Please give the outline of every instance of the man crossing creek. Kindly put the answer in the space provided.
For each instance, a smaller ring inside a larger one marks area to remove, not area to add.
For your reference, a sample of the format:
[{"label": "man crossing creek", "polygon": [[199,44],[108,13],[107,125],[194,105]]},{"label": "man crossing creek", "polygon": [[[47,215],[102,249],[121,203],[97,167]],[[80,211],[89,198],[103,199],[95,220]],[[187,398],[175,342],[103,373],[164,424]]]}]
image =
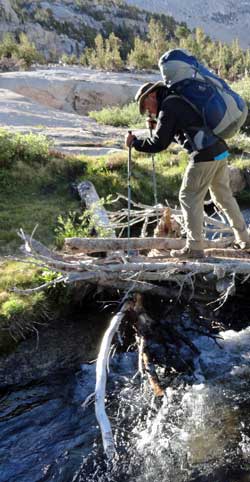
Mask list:
[{"label": "man crossing creek", "polygon": [[203,242],[203,218],[204,200],[208,190],[214,203],[226,216],[235,236],[235,247],[239,249],[250,249],[250,237],[243,216],[230,188],[229,170],[227,160],[229,154],[227,145],[224,139],[215,134],[213,130],[206,126],[203,118],[194,106],[181,95],[173,93],[172,89],[164,82],[160,81],[156,83],[149,82],[141,86],[134,97],[138,104],[140,113],[151,117],[152,125],[155,129],[154,136],[142,139],[138,138],[130,132],[125,136],[125,143],[127,147],[132,147],[138,151],[149,153],[157,153],[166,149],[173,142],[177,142],[189,152],[190,158],[183,179],[179,195],[179,199],[184,219],[186,231],[186,244],[184,248],[171,251],[171,256],[181,258],[200,258],[204,257]]}]

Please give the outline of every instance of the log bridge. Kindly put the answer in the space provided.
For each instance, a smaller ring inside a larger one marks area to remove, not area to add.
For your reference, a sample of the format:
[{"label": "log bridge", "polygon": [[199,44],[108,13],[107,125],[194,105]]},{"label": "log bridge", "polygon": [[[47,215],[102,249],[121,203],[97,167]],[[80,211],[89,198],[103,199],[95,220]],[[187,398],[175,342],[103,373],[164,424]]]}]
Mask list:
[{"label": "log bridge", "polygon": [[[170,301],[175,308],[181,300],[202,302],[207,312],[218,310],[244,285],[248,284],[250,277],[250,253],[232,249],[233,233],[220,212],[215,216],[204,215],[205,258],[201,260],[179,260],[170,257],[170,249],[181,249],[185,243],[185,231],[181,211],[164,205],[150,206],[134,203],[129,215],[126,207],[110,212],[105,210],[92,184],[87,181],[78,186],[79,195],[99,227],[102,231],[103,237],[80,238],[66,238],[63,252],[52,251],[30,236],[20,230],[19,234],[24,243],[23,250],[28,262],[48,268],[58,274],[57,278],[41,286],[23,291],[17,291],[27,294],[60,283],[72,283],[85,288],[90,286],[118,293],[120,307],[114,315],[103,338],[96,366],[96,389],[94,394],[97,419],[101,428],[104,450],[108,458],[112,458],[116,451],[111,426],[105,408],[105,396],[107,369],[113,338],[119,329],[122,334],[121,323],[127,320],[133,327],[135,340],[138,351],[138,375],[142,380],[147,379],[156,397],[163,397],[165,386],[159,375],[159,367],[163,367],[168,378],[174,373],[192,373],[192,359],[179,354],[183,344],[194,356],[198,356],[198,351],[188,334],[189,329],[180,318],[179,322],[171,323]],[[222,325],[214,322],[214,316],[200,316],[195,326],[190,330],[214,338],[216,343]],[[147,312],[144,306],[148,295],[169,308],[166,316],[156,321]],[[140,235],[129,239],[123,236],[127,229],[128,220]],[[120,195],[113,202],[121,202],[127,199]],[[158,226],[155,220],[161,216]],[[92,399],[91,395],[86,401],[85,405]]]}]

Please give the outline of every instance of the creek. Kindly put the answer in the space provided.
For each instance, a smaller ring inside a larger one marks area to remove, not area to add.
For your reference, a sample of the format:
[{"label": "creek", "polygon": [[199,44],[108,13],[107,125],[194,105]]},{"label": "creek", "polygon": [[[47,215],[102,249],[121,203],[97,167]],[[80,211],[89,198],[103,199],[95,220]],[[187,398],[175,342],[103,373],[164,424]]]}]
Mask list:
[{"label": "creek", "polygon": [[[19,362],[23,358],[34,364],[34,354],[40,351],[38,377],[33,374],[24,384],[16,377],[16,383],[2,387],[0,403],[0,482],[7,482],[126,482],[250,482],[250,327],[222,332],[219,346],[213,340],[203,336],[194,335],[193,340],[201,354],[195,358],[195,374],[188,376],[177,376],[168,388],[161,403],[154,398],[147,382],[141,383],[133,377],[137,369],[137,352],[119,353],[112,358],[110,368],[107,399],[107,408],[111,421],[118,452],[116,460],[106,464],[103,454],[100,433],[95,417],[93,404],[83,410],[82,403],[94,389],[95,379],[95,364],[81,363],[82,356],[76,357],[76,346],[81,341],[81,332],[87,332],[80,322],[72,323],[66,334],[62,335],[62,328],[59,324],[53,327],[55,344],[46,345],[41,335],[39,347],[35,338],[24,342],[16,356],[16,371],[27,372],[26,367]],[[67,370],[63,363],[54,372],[46,367],[44,350],[49,360],[62,336],[67,337],[67,342],[54,363],[65,358],[69,366],[70,351],[75,361]],[[27,360],[29,349],[33,357],[32,362]],[[6,356],[6,368],[10,361]]]},{"label": "creek", "polygon": [[[140,383],[135,377],[138,361],[136,352],[119,353],[111,359],[108,378],[107,411],[111,421],[117,449],[117,458],[110,464],[104,459],[100,432],[95,416],[93,404],[83,410],[82,404],[95,387],[95,363],[85,363],[95,357],[100,338],[111,316],[102,311],[54,323],[40,331],[39,338],[34,337],[23,341],[14,353],[0,358],[0,482],[250,482],[250,342],[249,303],[245,293],[243,300],[230,305],[228,313],[224,315],[227,326],[236,328],[224,331],[218,344],[210,338],[194,334],[192,340],[201,353],[196,357],[194,374],[188,376],[177,375],[167,389],[161,402],[153,397],[147,381]],[[192,312],[186,307],[181,315],[192,323]],[[249,208],[242,212],[248,224],[250,219]]]}]

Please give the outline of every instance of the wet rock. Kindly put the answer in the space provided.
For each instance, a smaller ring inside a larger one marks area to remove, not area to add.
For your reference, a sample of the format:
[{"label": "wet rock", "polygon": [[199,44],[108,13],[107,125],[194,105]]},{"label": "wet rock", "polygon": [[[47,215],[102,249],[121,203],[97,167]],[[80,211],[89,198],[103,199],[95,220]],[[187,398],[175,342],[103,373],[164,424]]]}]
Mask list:
[{"label": "wet rock", "polygon": [[93,315],[89,314],[72,321],[58,321],[40,330],[39,337],[35,335],[19,344],[16,350],[11,354],[0,357],[0,389],[13,385],[19,384],[24,385],[36,380],[48,377],[48,376],[79,368],[81,364],[95,359],[97,355],[101,337],[106,327],[106,321],[104,316],[98,319],[98,315]]}]

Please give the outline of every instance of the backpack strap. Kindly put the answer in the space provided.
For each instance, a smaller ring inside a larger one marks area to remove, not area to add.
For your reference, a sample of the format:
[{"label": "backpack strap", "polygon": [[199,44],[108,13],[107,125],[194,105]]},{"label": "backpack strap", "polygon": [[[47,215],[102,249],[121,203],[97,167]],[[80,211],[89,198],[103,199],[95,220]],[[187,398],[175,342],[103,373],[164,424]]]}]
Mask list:
[{"label": "backpack strap", "polygon": [[[213,134],[213,130],[208,126],[205,118],[203,113],[197,108],[195,104],[194,104],[187,98],[182,94],[180,93],[178,93],[178,89],[177,87],[177,92],[176,94],[174,89],[173,92],[174,92],[173,94],[171,93],[166,97],[169,98],[176,98],[181,99],[187,103],[199,116],[203,122],[204,126],[207,131],[208,132]],[[210,99],[212,98],[214,94],[210,97]],[[193,126],[194,128],[197,126]]]},{"label": "backpack strap", "polygon": [[[176,94],[171,92],[167,97],[169,99],[181,99],[189,105],[199,116],[203,122],[204,126],[197,126],[193,125],[192,127],[190,124],[189,129],[191,130],[195,130],[196,132],[200,131],[204,131],[202,132],[209,137],[210,136],[217,137],[209,127],[205,121],[204,117],[203,115],[195,105],[188,99],[184,96],[180,94]],[[189,143],[193,150],[194,151],[199,150],[190,134],[185,130],[184,133]]]}]

